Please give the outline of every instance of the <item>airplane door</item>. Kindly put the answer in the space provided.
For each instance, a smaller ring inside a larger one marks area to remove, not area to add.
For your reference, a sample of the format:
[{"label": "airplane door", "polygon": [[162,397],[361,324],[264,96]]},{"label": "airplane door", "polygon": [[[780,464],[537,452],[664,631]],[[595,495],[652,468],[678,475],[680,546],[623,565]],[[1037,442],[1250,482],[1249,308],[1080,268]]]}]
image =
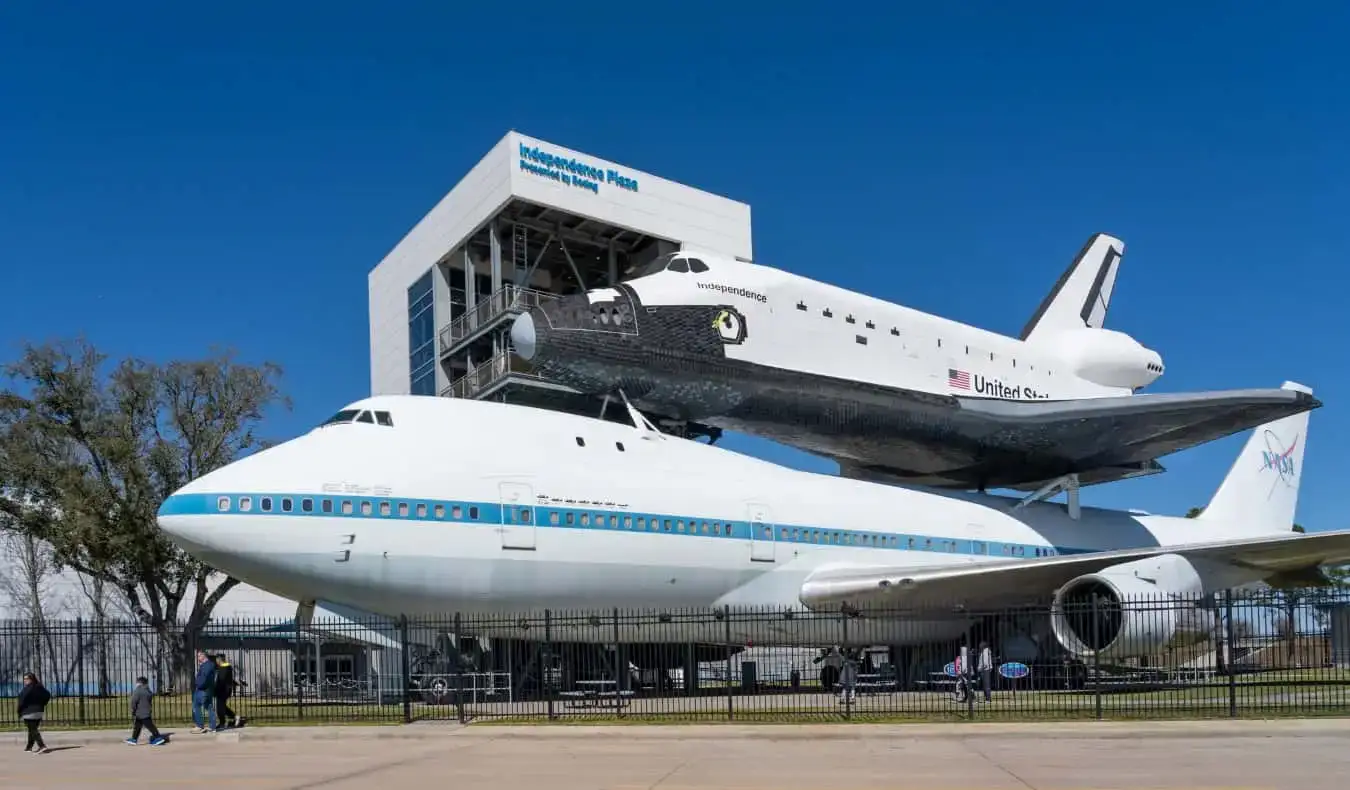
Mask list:
[{"label": "airplane door", "polygon": [[501,482],[499,486],[501,509],[501,545],[504,550],[536,550],[536,531],[533,487],[528,484],[512,482]]},{"label": "airplane door", "polygon": [[769,510],[766,506],[756,503],[747,503],[747,519],[751,531],[750,544],[751,555],[750,560],[756,562],[776,562],[775,528]]}]

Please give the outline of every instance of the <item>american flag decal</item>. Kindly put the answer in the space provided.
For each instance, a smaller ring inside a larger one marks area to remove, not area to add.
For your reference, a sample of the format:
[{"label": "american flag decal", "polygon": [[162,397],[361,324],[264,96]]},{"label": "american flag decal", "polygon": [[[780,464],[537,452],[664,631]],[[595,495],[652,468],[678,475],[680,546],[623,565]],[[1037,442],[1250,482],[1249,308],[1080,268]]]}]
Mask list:
[{"label": "american flag decal", "polygon": [[954,369],[948,369],[948,384],[955,389],[970,390],[971,386],[970,374],[966,371]]}]

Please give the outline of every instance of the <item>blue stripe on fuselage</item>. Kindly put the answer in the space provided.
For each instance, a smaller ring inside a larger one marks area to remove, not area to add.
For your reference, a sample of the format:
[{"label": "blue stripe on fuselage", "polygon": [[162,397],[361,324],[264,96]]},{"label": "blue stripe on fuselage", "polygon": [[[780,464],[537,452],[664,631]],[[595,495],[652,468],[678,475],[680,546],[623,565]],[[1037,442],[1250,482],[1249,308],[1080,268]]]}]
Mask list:
[{"label": "blue stripe on fuselage", "polygon": [[[160,516],[187,515],[351,518],[494,526],[503,524],[503,513],[514,511],[509,524],[544,529],[578,529],[744,541],[752,539],[752,523],[596,506],[587,508],[532,504],[505,507],[500,503],[365,496],[276,493],[226,493],[175,494],[164,501],[159,511]],[[928,551],[946,554],[1025,558],[1054,555],[1089,553],[1094,549],[958,539],[929,534],[852,530],[783,523],[757,523],[755,539],[770,540],[762,531],[769,528],[776,543],[835,546],[884,550]],[[528,521],[521,520],[521,511],[528,511]],[[242,509],[246,500],[249,510]]]}]

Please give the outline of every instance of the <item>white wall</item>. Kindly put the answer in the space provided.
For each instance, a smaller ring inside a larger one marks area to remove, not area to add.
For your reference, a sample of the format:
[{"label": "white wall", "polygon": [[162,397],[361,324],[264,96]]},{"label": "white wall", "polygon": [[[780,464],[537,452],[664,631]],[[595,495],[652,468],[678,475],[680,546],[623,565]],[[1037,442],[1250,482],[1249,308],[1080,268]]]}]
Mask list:
[{"label": "white wall", "polygon": [[[407,287],[515,197],[683,244],[748,260],[752,259],[750,206],[511,131],[412,229],[368,276],[372,394],[405,394],[409,391],[407,301]],[[610,171],[636,183],[636,189],[620,187],[608,177]],[[569,164],[549,166],[532,155],[536,150]],[[502,229],[503,257],[509,260],[509,230]],[[603,180],[584,178],[580,173],[592,170],[606,176]],[[449,319],[437,310],[437,331]],[[586,169],[570,167],[573,159]]]},{"label": "white wall", "polygon": [[[407,288],[470,233],[509,201],[511,184],[508,169],[510,165],[508,139],[504,138],[407,234],[368,276],[371,359],[371,395],[406,394],[409,390]],[[437,331],[445,322],[443,317],[437,313]]]},{"label": "white wall", "polygon": [[[50,619],[73,620],[77,617],[92,618],[93,606],[83,589],[93,589],[86,583],[82,588],[80,575],[71,570],[43,572],[39,589],[45,616]],[[242,618],[278,620],[292,618],[296,610],[296,602],[241,584],[228,592],[213,612],[216,619]],[[29,612],[28,575],[12,535],[0,535],[0,620],[27,617]],[[114,619],[132,619],[122,596],[109,588],[105,596],[107,610]],[[193,593],[190,589],[180,609],[180,617],[184,619],[190,614]]]},{"label": "white wall", "polygon": [[[749,205],[566,148],[513,132],[507,138],[510,144],[512,190],[515,195],[532,202],[553,206],[564,211],[735,258],[752,259],[751,222]],[[608,175],[611,170],[624,179],[636,182],[636,190],[606,182],[599,182],[573,169],[547,166],[521,149],[572,161]],[[540,174],[540,169],[559,177]]]}]

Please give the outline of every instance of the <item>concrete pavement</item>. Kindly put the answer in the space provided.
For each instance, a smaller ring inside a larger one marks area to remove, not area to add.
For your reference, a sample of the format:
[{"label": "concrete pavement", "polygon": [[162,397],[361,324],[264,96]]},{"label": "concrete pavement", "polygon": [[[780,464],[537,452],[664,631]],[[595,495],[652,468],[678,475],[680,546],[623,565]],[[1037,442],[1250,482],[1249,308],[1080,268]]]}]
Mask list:
[{"label": "concrete pavement", "polygon": [[461,788],[651,790],[846,788],[850,790],[943,788],[1131,790],[1169,788],[1248,790],[1338,785],[1350,761],[1350,720],[1275,720],[1271,721],[1087,722],[1065,724],[573,726],[461,726],[442,724],[378,727],[260,727],[222,735],[193,735],[179,730],[168,747],[124,746],[121,731],[48,733],[47,741],[60,750],[41,756],[21,753],[22,737],[8,732],[0,744],[0,788],[12,789],[127,785],[185,787],[199,782],[262,789],[406,787],[430,784]]}]

